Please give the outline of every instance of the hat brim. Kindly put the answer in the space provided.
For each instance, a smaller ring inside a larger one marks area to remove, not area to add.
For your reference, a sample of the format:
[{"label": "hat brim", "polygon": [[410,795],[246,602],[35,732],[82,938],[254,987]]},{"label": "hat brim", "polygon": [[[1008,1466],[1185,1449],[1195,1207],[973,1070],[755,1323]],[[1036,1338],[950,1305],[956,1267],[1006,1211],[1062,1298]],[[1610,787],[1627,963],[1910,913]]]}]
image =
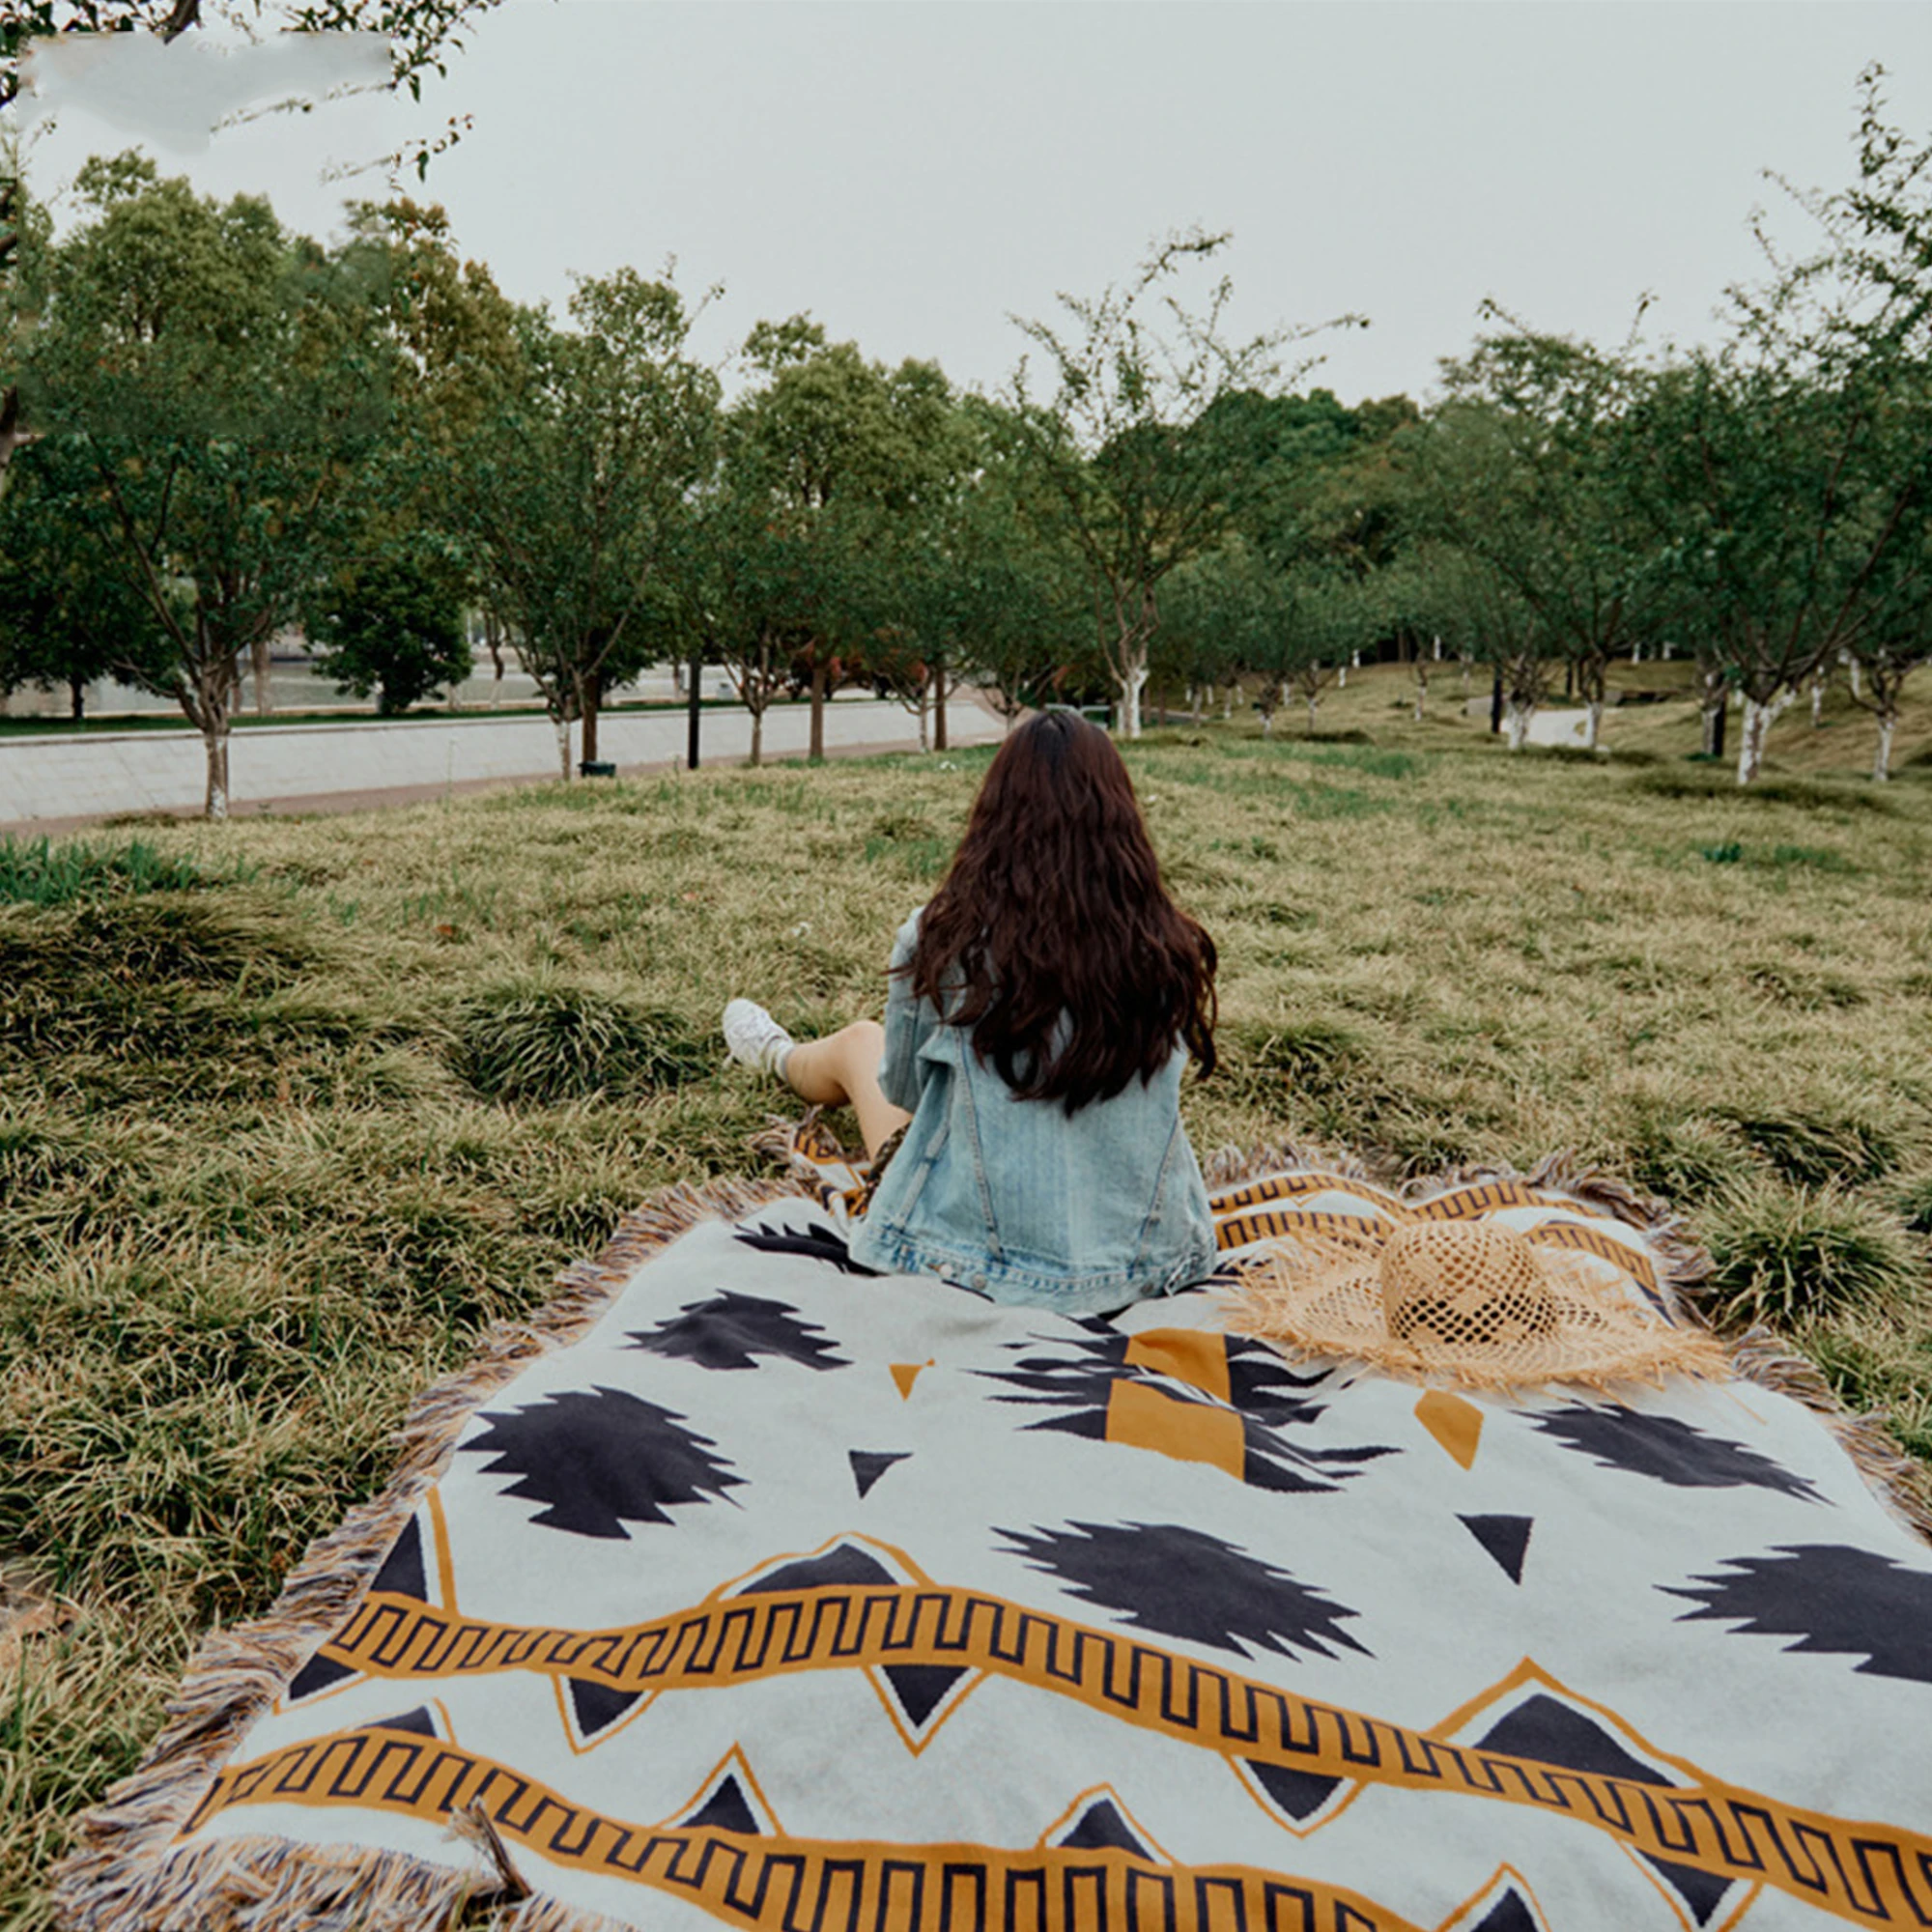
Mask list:
[{"label": "hat brim", "polygon": [[1257,1337],[1298,1358],[1355,1358],[1402,1378],[1507,1390],[1552,1382],[1604,1386],[1620,1381],[1658,1383],[1673,1373],[1716,1379],[1729,1374],[1728,1355],[1714,1335],[1674,1325],[1638,1308],[1580,1255],[1539,1248],[1536,1259],[1556,1316],[1548,1332],[1454,1343],[1407,1340],[1391,1335],[1386,1322],[1378,1265],[1368,1245],[1303,1240],[1280,1241],[1242,1262],[1226,1313],[1230,1330]]}]

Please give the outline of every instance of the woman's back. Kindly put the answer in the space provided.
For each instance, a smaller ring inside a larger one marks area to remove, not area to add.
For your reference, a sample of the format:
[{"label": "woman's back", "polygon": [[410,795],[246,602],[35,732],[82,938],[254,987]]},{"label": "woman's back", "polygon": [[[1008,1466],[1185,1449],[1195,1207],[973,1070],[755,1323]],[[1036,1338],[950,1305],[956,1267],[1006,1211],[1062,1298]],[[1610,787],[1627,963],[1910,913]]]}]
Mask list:
[{"label": "woman's back", "polygon": [[912,993],[908,971],[921,924],[918,913],[901,927],[895,946],[880,1084],[887,1097],[913,1116],[851,1243],[855,1261],[883,1270],[938,1273],[1001,1301],[1037,1303],[1066,1313],[1100,1312],[1198,1280],[1213,1265],[1213,1235],[1201,1170],[1180,1122],[1178,1093],[1188,1051],[1179,1039],[1150,1080],[1133,1077],[1118,1093],[1068,1111],[1060,1099],[1020,1097],[974,1049],[968,1028],[944,1023],[932,1002]]}]

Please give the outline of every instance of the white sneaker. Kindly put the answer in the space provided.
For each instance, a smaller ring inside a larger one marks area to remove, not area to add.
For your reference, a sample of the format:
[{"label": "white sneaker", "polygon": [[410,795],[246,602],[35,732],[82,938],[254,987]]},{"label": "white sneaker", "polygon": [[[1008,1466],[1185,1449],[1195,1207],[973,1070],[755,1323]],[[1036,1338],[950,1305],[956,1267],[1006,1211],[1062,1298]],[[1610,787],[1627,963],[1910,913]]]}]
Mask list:
[{"label": "white sneaker", "polygon": [[796,1041],[764,1008],[747,999],[735,998],[724,1009],[723,1030],[729,1056],[737,1062],[782,1079],[784,1063]]}]

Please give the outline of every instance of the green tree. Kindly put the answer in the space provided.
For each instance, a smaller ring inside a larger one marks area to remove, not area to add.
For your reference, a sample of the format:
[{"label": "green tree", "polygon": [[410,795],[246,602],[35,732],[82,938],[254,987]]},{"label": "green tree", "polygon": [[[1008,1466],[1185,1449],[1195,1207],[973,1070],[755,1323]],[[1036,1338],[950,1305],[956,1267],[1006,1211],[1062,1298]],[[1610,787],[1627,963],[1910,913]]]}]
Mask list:
[{"label": "green tree", "polygon": [[821,326],[802,316],[755,327],[744,347],[747,360],[765,377],[732,411],[727,487],[745,508],[738,526],[756,557],[747,582],[763,586],[771,601],[744,636],[760,636],[760,649],[788,650],[795,682],[810,696],[810,755],[823,757],[823,706],[838,684],[875,673],[874,657],[907,663],[907,611],[897,579],[929,518],[942,515],[960,472],[961,430],[950,385],[936,364],[908,360],[894,370],[867,360],[853,343],[828,343]]},{"label": "green tree", "polygon": [[1423,429],[1405,438],[1412,517],[1419,532],[1476,556],[1508,582],[1533,613],[1544,648],[1566,663],[1586,711],[1585,744],[1598,746],[1611,661],[1658,635],[1668,594],[1660,543],[1635,488],[1630,423],[1642,378],[1631,358],[1566,338],[1514,328],[1481,338],[1468,356],[1443,364],[1449,398]]},{"label": "green tree", "polygon": [[364,698],[376,692],[381,715],[400,715],[424,698],[437,696],[469,677],[472,660],[463,617],[460,571],[447,559],[397,548],[368,557],[329,584],[309,609],[305,626],[321,650],[316,667],[343,692]]},{"label": "green tree", "polygon": [[368,328],[377,269],[355,245],[333,254],[283,232],[267,202],[245,196],[218,206],[135,155],[87,164],[76,186],[96,215],[52,253],[47,310],[30,344],[24,386],[30,412],[57,455],[74,526],[110,550],[168,641],[161,659],[140,671],[140,682],[176,701],[205,739],[208,814],[225,816],[229,795],[228,734],[243,662],[293,617],[322,557],[345,475],[381,437],[386,412],[386,374]]},{"label": "green tree", "polygon": [[1856,180],[1848,189],[1793,193],[1820,233],[1809,254],[1784,255],[1758,224],[1769,270],[1763,285],[1732,291],[1733,333],[1719,349],[1669,357],[1652,375],[1639,407],[1651,519],[1664,535],[1684,629],[1744,700],[1737,773],[1741,785],[1757,777],[1770,725],[1805,681],[1842,653],[1871,646],[1887,662],[1923,598],[1925,525],[1932,485],[1932,147],[1915,142],[1886,122],[1881,68],[1861,75]]},{"label": "green tree", "polygon": [[1213,547],[1251,493],[1252,440],[1236,433],[1237,420],[1216,406],[1243,391],[1270,392],[1298,372],[1281,368],[1280,351],[1312,331],[1278,327],[1241,343],[1228,338],[1223,324],[1233,288],[1225,276],[1214,285],[1203,307],[1189,310],[1172,291],[1181,271],[1215,255],[1229,238],[1193,230],[1159,244],[1130,279],[1090,299],[1062,295],[1066,325],[1014,318],[1045,362],[1051,392],[1035,401],[1029,365],[1023,360],[1012,381],[1013,400],[1040,483],[1037,497],[1083,556],[1093,582],[1099,650],[1120,694],[1119,722],[1128,737],[1138,737],[1152,639],[1161,625],[1160,589],[1171,572]]},{"label": "green tree", "polygon": [[165,639],[151,610],[112,550],[72,514],[72,497],[89,481],[61,444],[43,441],[23,451],[0,501],[0,696],[25,686],[69,690],[71,717],[82,719],[86,686],[110,676],[128,683],[151,682],[165,662]]},{"label": "green tree", "polygon": [[522,665],[537,685],[558,734],[560,772],[570,778],[570,725],[582,721],[582,758],[597,758],[599,715],[605,690],[636,673],[653,642],[652,611],[688,547],[692,497],[712,466],[719,390],[716,375],[687,352],[696,315],[673,285],[620,270],[606,278],[581,280],[569,302],[574,327],[558,327],[542,312],[522,315],[513,375],[498,372],[448,474],[447,510],[477,561],[491,604],[514,637]]}]

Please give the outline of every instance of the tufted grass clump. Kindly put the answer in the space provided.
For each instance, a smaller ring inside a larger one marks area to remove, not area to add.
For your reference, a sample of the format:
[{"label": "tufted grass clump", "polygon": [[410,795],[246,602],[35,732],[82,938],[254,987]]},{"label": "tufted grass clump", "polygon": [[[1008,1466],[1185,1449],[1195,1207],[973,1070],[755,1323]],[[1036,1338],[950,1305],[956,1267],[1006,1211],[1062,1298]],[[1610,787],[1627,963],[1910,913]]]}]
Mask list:
[{"label": "tufted grass clump", "polygon": [[1807,1105],[1770,1106],[1725,1105],[1714,1110],[1718,1119],[1729,1122],[1778,1174],[1799,1186],[1820,1187],[1842,1183],[1857,1184],[1876,1179],[1895,1166],[1901,1151],[1898,1129],[1874,1112],[1834,1106],[1827,1099]]},{"label": "tufted grass clump", "polygon": [[100,895],[184,891],[254,876],[256,868],[242,865],[229,867],[222,875],[211,874],[187,857],[162,855],[153,846],[137,839],[120,847],[101,847],[83,841],[20,840],[0,836],[0,904],[61,905]]},{"label": "tufted grass clump", "polygon": [[509,1102],[546,1104],[610,1093],[672,1088],[711,1070],[718,1059],[714,1043],[694,1032],[679,1015],[661,1008],[648,1008],[585,985],[539,979],[510,981],[484,989],[463,1007],[455,1024],[457,1070],[479,1094]]},{"label": "tufted grass clump", "polygon": [[1925,1279],[1925,1250],[1898,1219],[1866,1198],[1833,1186],[1783,1186],[1758,1179],[1733,1187],[1717,1198],[1694,1221],[1710,1249],[1715,1265],[1706,1304],[1721,1323],[1743,1325],[1762,1322],[1786,1328],[1805,1327],[1833,1316],[1876,1311],[1916,1298]]}]

